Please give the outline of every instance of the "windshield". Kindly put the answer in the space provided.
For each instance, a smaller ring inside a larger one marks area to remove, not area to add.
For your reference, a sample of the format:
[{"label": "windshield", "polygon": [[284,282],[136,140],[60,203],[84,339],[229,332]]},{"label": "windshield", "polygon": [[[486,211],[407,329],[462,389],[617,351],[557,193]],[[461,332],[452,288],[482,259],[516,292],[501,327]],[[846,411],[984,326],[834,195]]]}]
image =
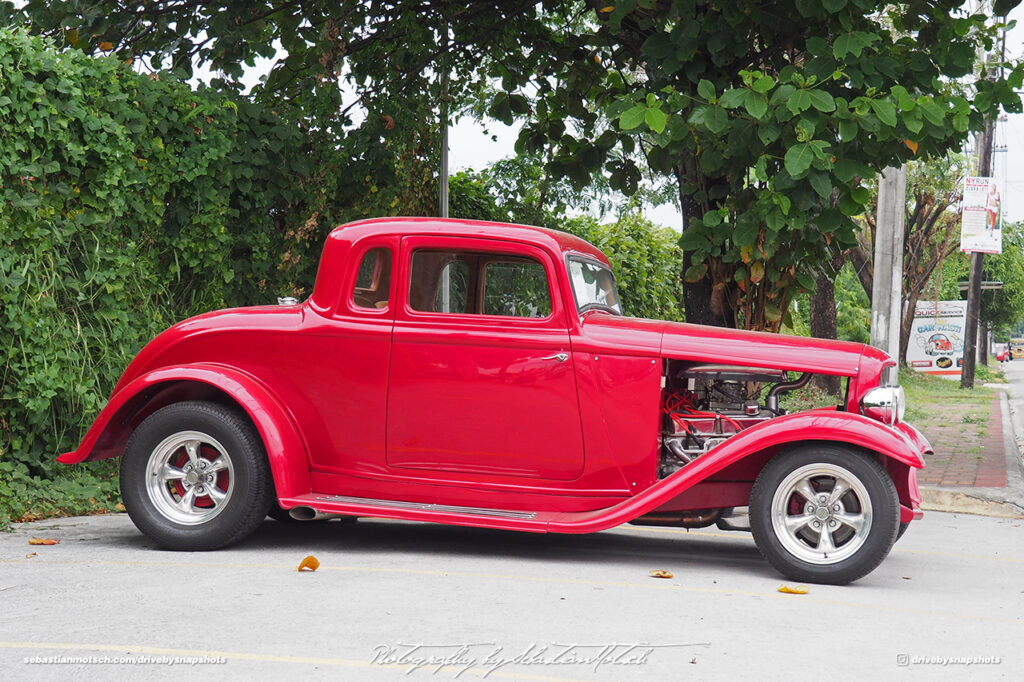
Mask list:
[{"label": "windshield", "polygon": [[581,313],[590,308],[600,308],[619,314],[623,314],[613,274],[609,268],[597,262],[571,256],[568,261],[570,277],[578,311]]}]

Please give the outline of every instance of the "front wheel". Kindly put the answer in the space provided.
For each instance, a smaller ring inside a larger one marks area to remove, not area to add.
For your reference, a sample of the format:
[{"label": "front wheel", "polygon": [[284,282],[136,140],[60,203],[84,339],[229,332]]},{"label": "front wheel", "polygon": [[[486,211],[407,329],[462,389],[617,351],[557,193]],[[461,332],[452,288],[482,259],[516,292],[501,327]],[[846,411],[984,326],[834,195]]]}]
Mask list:
[{"label": "front wheel", "polygon": [[153,413],[136,428],[129,440],[121,463],[120,482],[123,501],[131,519],[142,532],[165,549],[194,551],[216,549],[238,541],[251,533],[264,519],[273,500],[273,486],[263,445],[253,426],[241,415],[221,405],[205,402],[189,401],[169,405]]},{"label": "front wheel", "polygon": [[894,484],[879,462],[862,452],[848,447],[820,444],[800,447],[780,453],[766,465],[758,477],[751,493],[750,520],[755,543],[766,559],[785,576],[794,580],[830,584],[845,584],[863,577],[879,565],[895,542],[899,524],[899,502]]}]

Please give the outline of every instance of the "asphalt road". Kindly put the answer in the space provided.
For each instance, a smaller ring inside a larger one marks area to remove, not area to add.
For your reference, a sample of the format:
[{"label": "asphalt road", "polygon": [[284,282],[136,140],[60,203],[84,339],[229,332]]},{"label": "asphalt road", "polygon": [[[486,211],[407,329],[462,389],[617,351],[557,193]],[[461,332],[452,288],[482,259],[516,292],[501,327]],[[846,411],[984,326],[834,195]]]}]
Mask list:
[{"label": "asphalt road", "polygon": [[[210,554],[156,551],[123,514],[28,523],[0,536],[0,680],[251,678],[389,680],[497,679],[574,680],[806,679],[1020,679],[1024,666],[1024,520],[932,513],[913,525],[879,569],[850,587],[810,586],[807,595],[779,593],[785,582],[760,556],[748,534],[626,527],[587,536],[551,536],[374,520],[287,525],[269,520],[243,544]],[[322,564],[316,573],[295,570],[307,554]],[[29,546],[31,536],[58,539],[54,546]],[[648,576],[654,568],[672,572],[670,580]],[[453,664],[415,666],[433,659]]]}]

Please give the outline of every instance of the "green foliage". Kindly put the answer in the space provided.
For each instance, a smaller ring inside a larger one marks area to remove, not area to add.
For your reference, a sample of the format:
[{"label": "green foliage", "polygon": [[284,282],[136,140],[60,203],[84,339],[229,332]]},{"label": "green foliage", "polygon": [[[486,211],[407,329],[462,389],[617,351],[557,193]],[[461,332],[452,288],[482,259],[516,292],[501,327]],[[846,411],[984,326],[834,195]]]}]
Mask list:
[{"label": "green foliage", "polygon": [[41,39],[17,30],[0,29],[0,266],[0,377],[0,460],[25,464],[30,476],[54,474],[56,453],[72,449],[101,407],[123,369],[143,344],[171,323],[191,314],[231,304],[268,302],[290,273],[281,270],[283,210],[299,199],[297,177],[303,165],[300,136],[267,110],[205,90],[196,93],[173,77],[139,75],[113,58],[90,58],[75,50],[59,53]]},{"label": "green foliage", "polygon": [[870,343],[871,309],[870,302],[854,271],[854,266],[848,260],[839,272],[835,285],[835,298],[837,313],[837,335],[839,339],[863,343]]},{"label": "green foliage", "polygon": [[[1017,334],[1024,317],[1024,222],[1003,222],[1003,252],[997,255],[989,254],[984,255],[983,280],[1003,282],[1003,288],[996,290],[982,291],[981,319],[988,322],[996,338],[1004,342]],[[965,298],[965,293],[959,290],[958,283],[969,281],[970,255],[957,251],[947,258],[933,285],[926,293],[927,299],[936,296],[941,300]]]},{"label": "green foliage", "polygon": [[601,224],[593,218],[583,217],[564,220],[558,227],[585,239],[606,254],[615,273],[625,314],[636,317],[682,321],[683,311],[678,298],[680,252],[676,243],[677,233],[660,227],[637,215],[627,215],[615,223]]},{"label": "green foliage", "polygon": [[0,530],[4,530],[10,521],[28,521],[56,516],[110,512],[118,509],[119,493],[116,477],[116,461],[88,463],[63,472],[53,480],[32,475],[26,465],[20,462],[0,461]]},{"label": "green foliage", "polygon": [[642,147],[651,171],[678,179],[687,223],[680,244],[689,254],[686,282],[703,285],[720,320],[749,328],[778,329],[792,297],[813,287],[813,271],[837,250],[855,245],[853,217],[863,212],[872,197],[862,181],[917,154],[941,156],[963,144],[967,133],[999,110],[1021,111],[1021,101],[1015,90],[1024,78],[1024,67],[1012,63],[1003,78],[964,84],[974,70],[976,50],[992,50],[996,33],[983,14],[966,15],[957,0],[933,0],[908,6],[865,0],[837,4],[790,0],[766,4],[745,0],[741,2],[610,3],[581,27],[569,33],[553,16],[550,42],[532,45],[532,61],[506,89],[535,90],[538,101],[519,139],[521,151],[552,154],[548,167],[582,184],[595,170],[609,174],[612,187],[628,193],[636,189],[641,171],[629,157],[612,153]]}]

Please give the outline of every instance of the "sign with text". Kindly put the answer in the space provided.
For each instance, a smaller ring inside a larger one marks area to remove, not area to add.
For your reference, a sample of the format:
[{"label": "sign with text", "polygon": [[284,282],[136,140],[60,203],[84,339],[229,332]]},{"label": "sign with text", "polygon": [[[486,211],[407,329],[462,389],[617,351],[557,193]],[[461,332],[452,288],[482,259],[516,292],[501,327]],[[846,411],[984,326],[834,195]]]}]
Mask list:
[{"label": "sign with text", "polygon": [[907,363],[911,368],[925,373],[957,376],[961,374],[963,358],[963,345],[966,328],[966,301],[918,301],[916,307],[907,347]]},{"label": "sign with text", "polygon": [[960,251],[999,254],[1002,250],[1001,227],[1002,222],[1001,209],[1001,202],[995,179],[990,177],[970,177],[965,177],[962,207]]}]

